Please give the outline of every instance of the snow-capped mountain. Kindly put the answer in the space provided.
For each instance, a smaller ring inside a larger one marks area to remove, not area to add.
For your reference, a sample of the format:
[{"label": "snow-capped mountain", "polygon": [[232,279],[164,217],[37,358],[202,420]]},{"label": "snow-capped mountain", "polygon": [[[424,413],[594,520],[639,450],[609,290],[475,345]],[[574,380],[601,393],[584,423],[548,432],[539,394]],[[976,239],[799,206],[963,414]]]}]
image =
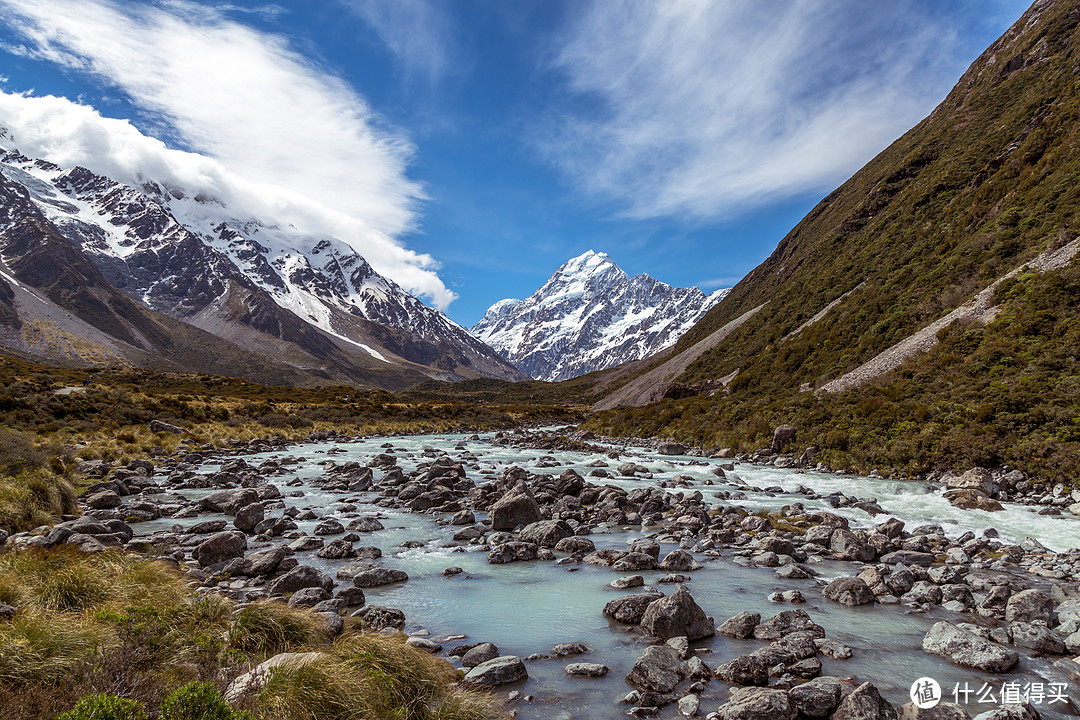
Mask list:
[{"label": "snow-capped mountain", "polygon": [[725,288],[707,296],[697,288],[675,288],[642,273],[631,278],[604,254],[590,250],[560,267],[542,287],[525,300],[505,299],[493,304],[470,332],[496,350],[516,367],[537,379],[552,381],[562,380],[649,356],[671,345],[728,292]]},{"label": "snow-capped mountain", "polygon": [[[147,179],[138,187],[125,185],[81,167],[67,168],[0,148],[0,175],[23,189],[49,226],[93,264],[109,284],[146,307],[190,324],[246,349],[338,379],[358,379],[356,367],[376,375],[397,377],[391,386],[407,381],[389,367],[406,368],[414,381],[425,376],[448,380],[484,376],[515,380],[524,376],[438,310],[429,307],[377,272],[352,247],[331,237],[312,237],[293,228],[262,223],[258,218],[236,217],[220,201]],[[4,262],[16,260],[0,241]]]}]

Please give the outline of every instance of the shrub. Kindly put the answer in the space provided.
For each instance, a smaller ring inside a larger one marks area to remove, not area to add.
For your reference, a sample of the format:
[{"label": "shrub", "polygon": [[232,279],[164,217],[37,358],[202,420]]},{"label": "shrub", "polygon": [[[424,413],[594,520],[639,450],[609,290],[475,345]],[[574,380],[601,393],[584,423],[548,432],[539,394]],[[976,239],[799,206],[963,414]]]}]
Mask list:
[{"label": "shrub", "polygon": [[141,720],[146,717],[139,706],[135,701],[103,693],[88,696],[79,700],[72,709],[57,716],[56,720]]},{"label": "shrub", "polygon": [[251,720],[249,713],[232,709],[221,695],[218,689],[208,682],[191,682],[173,691],[162,703],[159,720]]}]

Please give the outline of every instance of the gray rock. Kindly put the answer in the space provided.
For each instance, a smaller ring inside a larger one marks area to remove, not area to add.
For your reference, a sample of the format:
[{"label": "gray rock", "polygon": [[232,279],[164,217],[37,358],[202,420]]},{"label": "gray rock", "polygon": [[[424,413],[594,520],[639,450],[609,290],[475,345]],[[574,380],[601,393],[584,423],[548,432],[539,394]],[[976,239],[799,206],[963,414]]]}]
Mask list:
[{"label": "gray rock", "polygon": [[487,642],[477,644],[473,647],[462,656],[461,660],[463,667],[472,668],[496,658],[500,656],[499,649],[493,643]]},{"label": "gray rock", "polygon": [[824,628],[814,623],[806,611],[799,609],[782,611],[772,618],[754,628],[753,635],[756,639],[774,641],[796,632],[809,631],[815,637],[825,637]]},{"label": "gray rock", "polygon": [[690,640],[695,640],[714,635],[715,631],[712,618],[708,617],[696,602],[685,586],[681,586],[671,596],[660,599],[648,605],[640,623],[644,630],[657,637],[665,639],[684,636]]},{"label": "gray rock", "polygon": [[264,519],[264,510],[261,503],[255,502],[247,505],[237,510],[233,523],[238,530],[245,532],[249,532],[253,531],[257,524]]},{"label": "gray rock", "polygon": [[197,546],[193,552],[193,557],[201,567],[205,567],[228,561],[235,558],[242,557],[248,541],[243,533],[236,531],[223,531],[212,535]]},{"label": "gray rock", "polygon": [[798,712],[808,717],[820,718],[827,717],[839,704],[841,697],[841,684],[835,677],[824,676],[815,678],[809,682],[796,686],[789,691],[789,695]]},{"label": "gray rock", "polygon": [[365,516],[353,520],[348,524],[348,529],[352,531],[366,533],[379,531],[384,529],[384,525],[376,518]]},{"label": "gray rock", "polygon": [[492,688],[526,679],[528,675],[525,665],[517,656],[504,656],[495,658],[472,668],[462,681],[464,685],[477,687]]},{"label": "gray rock", "polygon": [[308,587],[295,591],[290,598],[288,604],[295,607],[313,607],[318,604],[330,599],[329,593],[324,589],[320,587]]},{"label": "gray rock", "polygon": [[872,603],[875,598],[868,585],[860,578],[845,577],[833,580],[823,589],[823,597],[847,606],[857,606]]},{"label": "gray rock", "polygon": [[717,633],[731,637],[740,639],[747,638],[753,635],[755,629],[760,622],[760,614],[755,612],[743,611],[727,620],[716,629]]},{"label": "gray rock", "polygon": [[1029,649],[1041,654],[1064,654],[1066,650],[1066,644],[1041,622],[1012,622],[1009,627],[1012,637],[1013,644],[1020,647]]},{"label": "gray rock", "polygon": [[390,568],[375,567],[359,572],[353,576],[353,583],[356,587],[363,588],[377,587],[394,583],[407,581],[410,577],[403,571]]},{"label": "gray rock", "polygon": [[882,697],[877,689],[873,684],[865,682],[841,700],[839,705],[832,716],[832,720],[898,720],[898,715],[894,707]]},{"label": "gray rock", "polygon": [[751,655],[742,655],[734,658],[728,662],[720,665],[714,670],[714,674],[719,678],[730,684],[741,685],[762,686],[768,683],[768,668],[762,658]]},{"label": "gray rock", "polygon": [[732,688],[731,699],[726,703],[718,708],[716,715],[717,720],[793,720],[797,711],[786,690],[763,688]]},{"label": "gray rock", "polygon": [[1036,708],[1027,703],[1004,705],[975,716],[974,720],[1039,720],[1040,716]]},{"label": "gray rock", "polygon": [[633,575],[631,576],[625,576],[618,578],[610,583],[609,584],[610,587],[616,589],[625,589],[637,587],[642,587],[644,584],[644,579],[642,575]]},{"label": "gray rock", "polygon": [[431,654],[436,654],[442,651],[443,647],[441,644],[426,638],[420,637],[409,637],[405,643],[409,646]]},{"label": "gray rock", "polygon": [[566,552],[575,555],[584,555],[595,551],[595,544],[588,538],[581,536],[571,536],[561,539],[555,546],[555,550],[562,552]]},{"label": "gray rock", "polygon": [[682,663],[675,652],[665,645],[649,646],[635,663],[627,677],[627,681],[633,686],[646,691],[662,693],[670,693],[687,676]]},{"label": "gray rock", "polygon": [[573,677],[588,677],[597,678],[606,676],[609,670],[606,665],[595,663],[573,663],[565,666],[564,670],[566,675]]},{"label": "gray rock", "polygon": [[908,703],[900,707],[898,711],[899,720],[970,720],[970,715],[962,706],[954,703],[942,702],[932,708],[919,708],[913,703]]},{"label": "gray rock", "polygon": [[267,588],[268,594],[290,594],[307,587],[318,587],[328,592],[332,592],[334,583],[330,576],[313,567],[304,565],[299,565],[275,580]]},{"label": "gray rock", "polygon": [[372,631],[378,631],[390,628],[400,630],[405,626],[406,618],[403,612],[398,609],[375,605],[369,605],[361,608],[353,613],[352,617],[356,618],[365,629]]},{"label": "gray rock", "polygon": [[671,551],[659,564],[659,569],[678,572],[691,571],[700,569],[702,565],[696,561],[690,553],[680,549],[676,549]]},{"label": "gray rock", "polygon": [[244,561],[243,574],[255,577],[259,577],[269,575],[277,569],[281,562],[287,555],[287,551],[279,545],[254,552],[247,556]]},{"label": "gray rock", "polygon": [[149,424],[149,431],[152,433],[158,433],[183,434],[187,432],[185,429],[179,426],[154,419]]},{"label": "gray rock", "polygon": [[578,643],[560,643],[553,647],[552,652],[555,656],[560,657],[583,654],[588,652],[588,648],[584,644]]},{"label": "gray rock", "polygon": [[1052,624],[1053,616],[1053,601],[1046,593],[1037,589],[1029,589],[1013,594],[1006,603],[1005,618],[1007,622],[1023,622],[1042,621],[1048,626]]},{"label": "gray rock", "polygon": [[337,539],[328,543],[316,553],[318,557],[326,559],[346,559],[354,557],[357,554],[353,548],[353,543],[343,539]]},{"label": "gray rock", "polygon": [[489,512],[493,530],[511,530],[520,525],[527,525],[540,521],[542,517],[538,503],[526,484],[522,482],[506,493],[490,507]]},{"label": "gray rock", "polygon": [[530,524],[523,528],[519,535],[521,541],[535,544],[541,547],[555,548],[560,541],[573,535],[573,531],[564,520],[542,520]]},{"label": "gray rock", "polygon": [[930,567],[933,563],[935,558],[932,553],[913,551],[900,550],[884,554],[879,558],[880,562],[887,564],[894,564],[915,565],[925,567]]},{"label": "gray rock", "polygon": [[84,498],[83,502],[91,509],[111,509],[119,507],[122,503],[122,499],[120,495],[114,491],[110,490],[104,490],[95,493]]},{"label": "gray rock", "polygon": [[638,552],[629,552],[621,557],[611,565],[612,570],[618,572],[637,572],[645,570],[655,570],[658,566],[658,560],[650,554]]},{"label": "gray rock", "polygon": [[318,523],[312,532],[317,536],[323,536],[340,534],[344,533],[345,529],[341,522],[333,518],[326,518]]},{"label": "gray rock", "polygon": [[848,555],[861,562],[869,562],[873,560],[875,555],[873,548],[858,535],[849,530],[837,528],[831,536],[828,547],[834,553]]},{"label": "gray rock", "polygon": [[487,561],[492,564],[505,564],[520,561],[527,561],[537,559],[539,552],[539,548],[536,544],[517,541],[512,541],[497,545],[490,550],[487,557]]},{"label": "gray rock", "polygon": [[925,636],[922,645],[924,651],[941,655],[962,666],[997,673],[1006,672],[1017,664],[1019,657],[1017,653],[955,626],[947,622],[943,621],[935,624]]},{"label": "gray rock", "polygon": [[649,605],[663,597],[659,592],[649,592],[624,596],[611,601],[605,605],[603,612],[605,616],[620,623],[627,624],[639,624],[643,618]]}]

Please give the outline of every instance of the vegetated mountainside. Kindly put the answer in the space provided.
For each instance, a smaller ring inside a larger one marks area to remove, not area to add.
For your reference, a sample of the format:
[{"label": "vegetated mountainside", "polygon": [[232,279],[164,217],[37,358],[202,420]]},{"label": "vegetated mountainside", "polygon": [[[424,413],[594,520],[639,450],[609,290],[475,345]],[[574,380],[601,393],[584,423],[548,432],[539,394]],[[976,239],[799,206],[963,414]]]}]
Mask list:
[{"label": "vegetated mountainside", "polygon": [[[308,236],[290,227],[271,226],[254,218],[237,218],[219,201],[149,180],[136,189],[79,167],[67,171],[45,160],[27,158],[15,150],[0,150],[0,169],[5,189],[3,210],[11,217],[36,213],[31,234],[25,225],[18,242],[12,242],[9,222],[2,256],[11,268],[27,263],[22,256],[59,241],[59,253],[94,269],[94,283],[118,290],[141,306],[162,313],[226,342],[211,354],[235,355],[238,349],[266,357],[261,364],[280,365],[279,379],[312,376],[307,382],[340,381],[399,388],[431,376],[449,380],[488,376],[522,380],[525,376],[438,311],[428,307],[379,274],[351,247],[333,238]],[[0,297],[22,292],[23,299],[8,298],[5,318],[29,328],[46,327],[49,341],[8,333],[5,346],[52,361],[146,363],[131,346],[171,363],[172,359],[158,344],[116,335],[98,323],[92,331],[66,318],[65,309],[84,319],[84,314],[62,302],[48,312],[30,297],[40,287],[30,280],[20,289],[10,278]],[[70,275],[70,263],[62,267],[63,282],[74,288],[87,277]],[[179,369],[224,372],[223,368],[180,361]],[[253,370],[245,376],[274,380]]]},{"label": "vegetated mountainside", "polygon": [[[767,445],[773,426],[785,421],[797,426],[799,445],[815,447],[833,465],[913,474],[935,467],[1010,464],[1047,477],[1073,480],[1080,471],[1080,269],[1075,262],[1044,272],[1016,269],[1044,253],[1067,247],[1080,233],[1080,6],[1068,0],[1041,0],[971,65],[947,98],[927,117],[822,201],[781,242],[773,254],[742,281],[653,367],[690,349],[723,326],[758,307],[757,313],[657,390],[670,398],[643,408],[621,407],[593,418],[592,428],[631,434],[670,436],[704,445],[752,450]],[[992,312],[967,314],[933,333],[895,370],[875,377],[873,372],[839,393],[822,388],[988,290],[979,297]]]},{"label": "vegetated mountainside", "polygon": [[649,356],[671,345],[728,292],[725,288],[707,296],[697,288],[675,288],[642,273],[631,278],[604,253],[590,251],[561,265],[543,286],[525,300],[505,299],[493,305],[471,331],[519,369],[540,380],[553,381],[564,380]]}]

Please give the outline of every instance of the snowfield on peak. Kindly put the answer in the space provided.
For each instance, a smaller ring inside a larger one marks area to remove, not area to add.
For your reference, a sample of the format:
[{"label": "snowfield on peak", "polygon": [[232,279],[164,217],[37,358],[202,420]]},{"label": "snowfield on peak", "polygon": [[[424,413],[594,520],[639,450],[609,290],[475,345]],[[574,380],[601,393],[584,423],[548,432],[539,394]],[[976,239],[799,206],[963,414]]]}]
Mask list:
[{"label": "snowfield on peak", "polygon": [[542,287],[525,300],[505,299],[493,304],[470,332],[495,349],[517,368],[539,380],[558,381],[646,357],[670,346],[728,292],[726,288],[707,296],[697,288],[674,288],[643,273],[631,278],[606,255],[591,250],[563,264]]}]

